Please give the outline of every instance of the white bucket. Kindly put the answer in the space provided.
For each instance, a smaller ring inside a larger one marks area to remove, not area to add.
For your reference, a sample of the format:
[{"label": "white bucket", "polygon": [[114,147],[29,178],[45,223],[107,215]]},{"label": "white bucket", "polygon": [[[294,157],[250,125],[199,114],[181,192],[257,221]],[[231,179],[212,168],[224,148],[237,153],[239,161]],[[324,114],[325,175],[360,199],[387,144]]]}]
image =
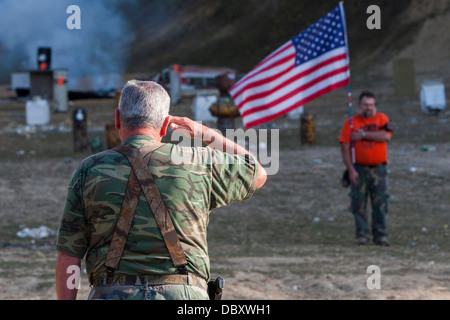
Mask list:
[{"label": "white bucket", "polygon": [[27,101],[26,106],[26,121],[28,125],[47,125],[50,120],[50,108],[47,100],[43,100],[36,96],[32,101]]}]

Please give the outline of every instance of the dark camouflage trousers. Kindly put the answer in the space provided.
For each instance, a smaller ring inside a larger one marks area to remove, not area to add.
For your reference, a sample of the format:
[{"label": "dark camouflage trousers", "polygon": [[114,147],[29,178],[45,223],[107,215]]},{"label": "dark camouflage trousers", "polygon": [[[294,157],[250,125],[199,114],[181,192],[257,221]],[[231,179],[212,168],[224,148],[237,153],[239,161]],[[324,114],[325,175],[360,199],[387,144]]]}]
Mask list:
[{"label": "dark camouflage trousers", "polygon": [[93,287],[88,297],[88,300],[209,300],[209,297],[206,291],[200,288],[193,286],[164,284],[166,285],[143,285],[139,286],[125,285],[103,286],[97,286]]},{"label": "dark camouflage trousers", "polygon": [[367,207],[369,196],[372,209],[372,235],[374,240],[381,236],[387,236],[386,216],[388,212],[388,204],[389,200],[387,174],[386,165],[381,165],[374,167],[355,165],[355,168],[359,176],[359,180],[357,185],[351,185],[351,190],[350,194],[351,200],[351,212],[354,214],[356,230],[356,237],[365,237],[369,238],[369,228]]}]

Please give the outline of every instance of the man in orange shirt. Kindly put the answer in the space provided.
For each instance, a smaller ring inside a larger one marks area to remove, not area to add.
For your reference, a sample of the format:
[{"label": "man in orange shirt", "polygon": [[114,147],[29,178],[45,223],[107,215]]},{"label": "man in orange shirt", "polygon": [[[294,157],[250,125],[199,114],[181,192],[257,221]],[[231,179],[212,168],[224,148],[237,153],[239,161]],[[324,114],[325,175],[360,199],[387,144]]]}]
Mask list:
[{"label": "man in orange shirt", "polygon": [[[355,218],[357,245],[366,245],[369,239],[369,229],[366,208],[369,195],[371,200],[372,212],[372,232],[373,240],[376,245],[389,246],[387,238],[386,217],[388,210],[388,201],[389,197],[386,164],[387,166],[387,142],[392,138],[392,129],[388,117],[382,113],[377,113],[375,95],[370,92],[362,92],[359,98],[359,114],[352,118],[353,130],[351,130],[350,119],[346,121],[342,129],[340,139],[342,159],[348,171],[351,188],[351,211]],[[354,160],[352,152],[351,143],[354,143]]]}]

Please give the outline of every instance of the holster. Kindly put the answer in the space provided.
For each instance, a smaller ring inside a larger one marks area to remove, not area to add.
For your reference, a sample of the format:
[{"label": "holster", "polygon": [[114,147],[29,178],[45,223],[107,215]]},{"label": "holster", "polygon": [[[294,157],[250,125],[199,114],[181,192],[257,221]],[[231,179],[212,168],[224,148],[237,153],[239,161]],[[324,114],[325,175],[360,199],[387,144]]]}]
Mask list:
[{"label": "holster", "polygon": [[220,276],[217,277],[217,278],[209,280],[207,285],[208,289],[208,293],[210,300],[221,300],[222,298],[223,291],[225,282],[225,279]]},{"label": "holster", "polygon": [[341,181],[341,183],[344,188],[346,188],[350,186],[350,182],[349,173],[348,169],[346,169],[343,174]]}]

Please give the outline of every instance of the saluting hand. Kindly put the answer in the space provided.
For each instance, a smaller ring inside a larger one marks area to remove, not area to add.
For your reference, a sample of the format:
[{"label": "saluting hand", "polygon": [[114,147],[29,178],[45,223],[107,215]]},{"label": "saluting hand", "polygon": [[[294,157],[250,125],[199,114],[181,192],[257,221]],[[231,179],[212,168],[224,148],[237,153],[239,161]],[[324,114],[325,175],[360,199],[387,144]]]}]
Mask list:
[{"label": "saluting hand", "polygon": [[169,124],[171,129],[175,131],[179,131],[183,133],[192,138],[197,138],[202,139],[204,133],[204,129],[205,129],[203,125],[192,120],[192,119],[185,117],[170,116]]}]

